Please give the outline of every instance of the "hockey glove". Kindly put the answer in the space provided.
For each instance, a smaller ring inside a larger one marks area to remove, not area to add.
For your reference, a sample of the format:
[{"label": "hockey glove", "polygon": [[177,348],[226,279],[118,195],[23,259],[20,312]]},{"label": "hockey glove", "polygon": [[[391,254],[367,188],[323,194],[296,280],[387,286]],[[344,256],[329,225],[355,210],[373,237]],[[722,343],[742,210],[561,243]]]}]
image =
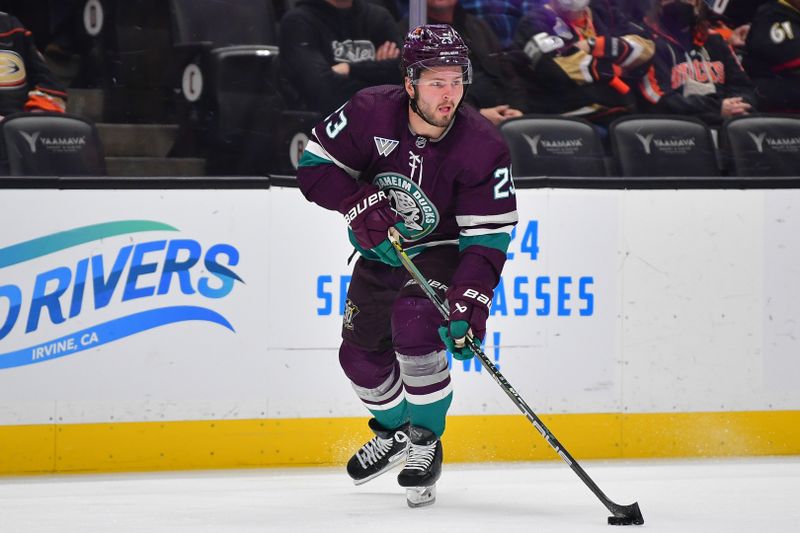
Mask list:
[{"label": "hockey glove", "polygon": [[408,231],[402,219],[392,207],[385,192],[372,185],[368,185],[355,194],[343,200],[340,208],[350,229],[350,238],[354,245],[365,257],[378,260],[395,267],[402,266],[395,250],[388,238],[388,229],[393,226],[404,236],[408,236]]},{"label": "hockey glove", "polygon": [[439,328],[439,334],[445,345],[457,360],[466,360],[472,358],[475,354],[468,344],[468,340],[473,340],[475,345],[479,348],[485,335],[486,324],[492,299],[492,292],[482,288],[462,286],[448,288],[447,297],[450,307],[448,324]]},{"label": "hockey glove", "polygon": [[543,56],[552,54],[565,46],[565,42],[560,37],[542,32],[532,36],[525,45],[523,50],[530,60],[530,67],[534,69]]}]

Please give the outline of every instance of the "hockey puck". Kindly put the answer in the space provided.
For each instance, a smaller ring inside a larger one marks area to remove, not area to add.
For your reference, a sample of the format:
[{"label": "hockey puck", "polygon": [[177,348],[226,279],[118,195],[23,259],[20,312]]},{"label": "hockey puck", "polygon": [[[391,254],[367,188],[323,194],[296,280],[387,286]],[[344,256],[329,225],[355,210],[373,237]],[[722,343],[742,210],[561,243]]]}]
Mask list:
[{"label": "hockey puck", "polygon": [[639,525],[643,524],[643,520],[639,521],[636,517],[628,517],[608,516],[608,525]]}]

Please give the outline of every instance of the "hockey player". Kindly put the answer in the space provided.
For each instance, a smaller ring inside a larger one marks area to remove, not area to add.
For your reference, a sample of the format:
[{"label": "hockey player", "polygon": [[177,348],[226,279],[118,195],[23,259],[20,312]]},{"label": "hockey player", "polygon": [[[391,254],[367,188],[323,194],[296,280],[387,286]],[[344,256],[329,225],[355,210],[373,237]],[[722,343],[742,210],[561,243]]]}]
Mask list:
[{"label": "hockey player", "polygon": [[800,109],[800,0],[776,0],[761,7],[755,17],[746,44],[745,67],[757,86],[757,94],[764,111],[799,113]]},{"label": "hockey player", "polygon": [[[406,460],[397,482],[407,490],[411,507],[433,503],[443,456],[441,440],[452,395],[445,345],[458,360],[474,356],[465,343],[466,336],[483,339],[492,296],[504,265],[511,230],[518,220],[508,149],[495,127],[475,110],[461,104],[472,75],[468,49],[459,34],[448,25],[424,25],[410,30],[404,42],[401,64],[405,86],[381,86],[364,89],[315,127],[298,168],[299,187],[307,199],[344,215],[351,241],[361,256],[356,262],[347,296],[339,359],[358,396],[373,416],[368,425],[376,436],[359,449],[346,467],[355,484],[364,483]],[[404,236],[406,250],[433,286],[448,299],[451,311],[448,323],[443,325],[439,313],[401,265],[386,235],[394,227]]]}]

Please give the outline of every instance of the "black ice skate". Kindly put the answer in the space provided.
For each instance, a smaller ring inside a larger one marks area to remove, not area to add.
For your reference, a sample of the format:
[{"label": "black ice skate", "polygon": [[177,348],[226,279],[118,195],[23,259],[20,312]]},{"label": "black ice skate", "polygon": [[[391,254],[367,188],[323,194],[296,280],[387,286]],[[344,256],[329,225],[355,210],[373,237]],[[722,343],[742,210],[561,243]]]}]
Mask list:
[{"label": "black ice skate", "polygon": [[410,507],[419,507],[435,503],[436,491],[435,483],[440,477],[443,458],[442,444],[438,437],[432,432],[419,426],[410,426],[409,435],[411,442],[405,467],[398,476],[398,482],[402,487],[406,487],[407,502]]},{"label": "black ice skate", "polygon": [[389,430],[383,427],[374,418],[369,420],[369,426],[376,436],[361,447],[348,462],[346,470],[356,485],[363,484],[395,467],[406,459],[408,447],[408,423],[395,430]]}]

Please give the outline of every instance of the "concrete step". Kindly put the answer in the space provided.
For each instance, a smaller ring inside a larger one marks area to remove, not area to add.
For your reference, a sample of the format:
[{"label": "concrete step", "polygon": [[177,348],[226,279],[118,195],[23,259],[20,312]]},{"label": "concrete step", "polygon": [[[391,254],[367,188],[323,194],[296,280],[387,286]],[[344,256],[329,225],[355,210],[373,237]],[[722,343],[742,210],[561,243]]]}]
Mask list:
[{"label": "concrete step", "polygon": [[164,89],[156,89],[150,90],[117,87],[107,90],[92,88],[68,88],[67,111],[84,116],[95,122],[134,123],[144,124],[151,123],[164,123],[169,122],[170,110],[173,103],[173,99],[170,93]]},{"label": "concrete step", "polygon": [[108,176],[138,176],[161,177],[188,176],[205,176],[205,160],[200,158],[175,158],[153,157],[105,157]]},{"label": "concrete step", "polygon": [[167,156],[174,144],[178,130],[178,126],[169,124],[121,124],[100,123],[96,125],[107,157],[147,157],[162,158]]},{"label": "concrete step", "polygon": [[70,88],[68,91],[67,112],[76,114],[87,118],[95,122],[99,122],[103,120],[105,101],[105,96],[103,90],[99,89],[86,89]]}]

